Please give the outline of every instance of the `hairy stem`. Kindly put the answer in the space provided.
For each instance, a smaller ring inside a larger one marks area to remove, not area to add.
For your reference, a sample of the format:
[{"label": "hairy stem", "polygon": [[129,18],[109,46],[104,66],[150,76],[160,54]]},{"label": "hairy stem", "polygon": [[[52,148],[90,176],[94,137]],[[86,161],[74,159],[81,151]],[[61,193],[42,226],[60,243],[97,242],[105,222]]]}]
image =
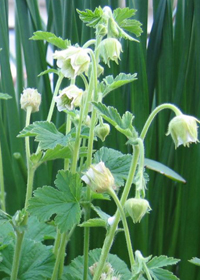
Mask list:
[{"label": "hairy stem", "polygon": [[21,232],[16,231],[16,240],[14,253],[12,267],[11,273],[11,277],[10,280],[16,280],[19,278],[17,278],[19,267],[21,253],[22,245],[24,234],[24,232],[21,233]]},{"label": "hairy stem", "polygon": [[[115,215],[115,219],[113,224],[111,225],[104,242],[102,249],[101,254],[95,274],[93,278],[93,280],[99,280],[103,268],[112,245],[117,227],[120,219],[120,214],[119,210],[117,210]],[[120,202],[122,206],[123,207],[130,191],[130,190],[134,176],[136,170],[139,154],[139,147],[135,145],[133,156],[129,173]]]},{"label": "hairy stem", "polygon": [[0,206],[2,210],[6,212],[6,209],[5,194],[4,182],[3,167],[2,156],[1,141],[0,143]]}]

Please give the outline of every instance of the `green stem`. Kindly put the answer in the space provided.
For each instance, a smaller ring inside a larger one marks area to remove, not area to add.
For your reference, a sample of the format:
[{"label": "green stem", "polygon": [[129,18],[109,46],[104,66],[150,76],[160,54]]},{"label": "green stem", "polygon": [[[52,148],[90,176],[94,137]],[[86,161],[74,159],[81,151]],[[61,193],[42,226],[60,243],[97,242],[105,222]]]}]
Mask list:
[{"label": "green stem", "polygon": [[11,276],[10,280],[16,280],[19,278],[17,278],[19,267],[21,253],[22,245],[23,240],[24,232],[21,233],[17,231],[16,234],[16,241],[14,254],[13,258],[13,262],[12,267]]},{"label": "green stem", "polygon": [[0,206],[2,210],[6,212],[6,208],[5,195],[4,178],[3,171],[3,167],[2,156],[1,141],[0,144]]},{"label": "green stem", "polygon": [[47,118],[47,121],[50,122],[52,117],[55,105],[55,103],[54,96],[55,98],[58,94],[60,87],[61,84],[64,77],[62,73],[60,71],[59,75],[59,78],[58,78],[54,92],[51,103]]},{"label": "green stem", "polygon": [[155,108],[149,116],[146,122],[140,135],[140,138],[144,140],[144,139],[151,124],[156,115],[162,110],[165,109],[170,109],[175,112],[176,115],[180,115],[183,113],[174,105],[169,103],[165,103]]},{"label": "green stem", "polygon": [[[115,219],[113,224],[111,225],[104,242],[102,249],[101,254],[95,274],[93,278],[93,280],[99,280],[101,273],[106,261],[107,257],[112,245],[117,227],[120,219],[120,215],[119,210],[117,210],[115,215]],[[139,147],[135,145],[133,156],[129,173],[120,202],[122,206],[123,207],[130,191],[132,184],[132,183],[136,169],[139,156]]]},{"label": "green stem", "polygon": [[[88,149],[86,165],[88,167],[91,165],[92,161],[93,146],[94,138],[94,129],[96,122],[96,109],[93,107],[91,119],[90,130],[89,138],[88,143]],[[89,246],[90,228],[85,227],[84,230],[84,247],[83,251],[84,257],[84,265],[83,280],[87,280],[88,272],[88,260]],[[91,51],[91,55],[93,63],[93,80],[90,81],[89,89],[93,83],[94,89],[94,99],[97,99],[97,74],[96,63],[96,59],[93,53]],[[89,219],[90,217],[90,212],[91,210],[89,205],[85,209],[85,221]],[[86,198],[87,202],[91,200],[91,195],[90,190],[91,189],[87,188]],[[89,102],[85,105],[89,104],[90,99],[86,101]],[[87,109],[87,105],[85,108]]]},{"label": "green stem", "polygon": [[[29,137],[25,137],[25,142],[26,158],[27,166],[28,168],[30,157],[30,144]],[[30,119],[32,111],[32,107],[30,106],[28,106],[27,109],[26,114],[26,118],[25,127],[27,127],[30,123]]]},{"label": "green stem", "polygon": [[28,206],[28,202],[29,200],[32,196],[33,187],[33,183],[35,171],[35,169],[31,167],[29,167],[28,170],[27,186],[26,195],[25,204],[25,208],[26,210]]},{"label": "green stem", "polygon": [[57,256],[60,244],[61,236],[60,230],[57,228],[57,232],[55,241],[53,251],[53,253]]},{"label": "green stem", "polygon": [[143,263],[143,265],[145,272],[146,275],[148,280],[152,280],[152,278],[147,267],[145,263]]},{"label": "green stem", "polygon": [[111,187],[108,192],[115,202],[117,206],[120,213],[121,219],[122,221],[125,234],[126,241],[129,257],[130,263],[132,268],[135,262],[133,252],[131,240],[128,226],[124,211],[123,210],[122,206],[118,198],[118,197],[113,189]]},{"label": "green stem", "polygon": [[92,39],[88,41],[81,47],[84,48],[88,48],[90,45],[95,44],[96,44],[96,39]]}]

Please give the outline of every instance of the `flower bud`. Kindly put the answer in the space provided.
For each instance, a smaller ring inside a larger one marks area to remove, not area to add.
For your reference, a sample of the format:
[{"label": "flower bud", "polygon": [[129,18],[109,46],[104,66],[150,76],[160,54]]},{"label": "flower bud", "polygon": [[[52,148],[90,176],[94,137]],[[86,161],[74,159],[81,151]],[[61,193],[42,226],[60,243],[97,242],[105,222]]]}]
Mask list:
[{"label": "flower bud", "polygon": [[27,89],[24,89],[20,99],[21,109],[24,109],[26,111],[28,107],[31,107],[32,109],[32,113],[35,112],[39,111],[39,107],[41,103],[41,95],[42,94],[38,93],[37,89],[29,88],[25,88]]},{"label": "flower bud", "polygon": [[110,125],[106,123],[102,123],[104,124],[100,124],[96,126],[94,131],[96,136],[101,139],[102,142],[106,141],[105,140],[105,139],[110,132]]},{"label": "flower bud", "polygon": [[106,26],[104,25],[106,24],[98,24],[97,27],[97,32],[96,30],[97,35],[104,37],[107,33],[108,30]]},{"label": "flower bud", "polygon": [[83,94],[83,90],[74,85],[71,85],[61,90],[59,96],[54,97],[54,99],[57,104],[58,111],[62,111],[67,109],[69,110],[73,110],[75,107],[80,106],[81,102],[81,99]]},{"label": "flower bud", "polygon": [[88,54],[88,49],[84,49],[80,47],[69,46],[66,50],[57,51],[53,54],[53,58],[58,60],[57,61],[57,66],[62,69],[61,70],[61,71],[65,77],[72,79],[79,75],[88,70],[89,65],[90,61],[90,58]]},{"label": "flower bud", "polygon": [[175,148],[176,148],[180,145],[186,146],[189,147],[189,144],[193,142],[195,143],[198,142],[198,131],[197,122],[199,122],[195,117],[187,115],[182,114],[174,117],[170,122],[168,127],[168,131],[166,135],[172,134],[171,135],[171,136],[175,144]]},{"label": "flower bud", "polygon": [[102,161],[97,164],[93,165],[92,164],[88,170],[81,179],[88,185],[89,185],[93,192],[102,193],[107,191],[108,189],[113,188],[114,188],[114,178],[112,174],[109,169],[105,167],[104,161],[103,163]]},{"label": "flower bud", "polygon": [[131,198],[126,201],[124,206],[126,215],[131,217],[134,223],[136,223],[140,222],[144,215],[150,211],[151,209],[149,203],[146,199],[136,198]]},{"label": "flower bud", "polygon": [[99,53],[103,60],[106,65],[107,63],[110,68],[110,60],[115,61],[118,65],[118,59],[120,59],[120,52],[122,52],[122,48],[121,44],[117,39],[113,38],[107,38],[103,40],[102,40],[99,46]]}]

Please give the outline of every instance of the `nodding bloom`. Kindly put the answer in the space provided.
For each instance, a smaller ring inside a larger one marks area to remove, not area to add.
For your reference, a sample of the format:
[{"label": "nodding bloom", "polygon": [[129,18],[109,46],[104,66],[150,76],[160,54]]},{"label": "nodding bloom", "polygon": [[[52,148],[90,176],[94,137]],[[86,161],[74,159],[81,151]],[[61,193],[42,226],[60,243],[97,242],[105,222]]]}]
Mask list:
[{"label": "nodding bloom", "polygon": [[95,192],[100,193],[106,192],[108,189],[113,188],[114,188],[114,178],[112,174],[109,169],[105,166],[104,161],[103,163],[102,161],[97,164],[91,165],[89,169],[87,171],[82,177],[81,179]]},{"label": "nodding bloom", "polygon": [[134,223],[136,223],[140,222],[144,215],[150,211],[151,209],[149,203],[146,199],[138,198],[129,198],[125,203],[124,207],[126,215],[131,217]]},{"label": "nodding bloom", "polygon": [[76,107],[80,106],[81,102],[81,99],[83,94],[83,90],[74,85],[71,85],[61,90],[58,96],[54,97],[54,99],[57,104],[58,111],[62,111],[68,109],[68,110],[72,110]]},{"label": "nodding bloom", "polygon": [[106,123],[101,124],[100,122],[100,124],[96,126],[94,132],[95,130],[95,135],[100,138],[103,143],[110,132],[110,125]]},{"label": "nodding bloom", "polygon": [[35,112],[39,111],[39,107],[41,103],[41,95],[42,94],[38,93],[37,89],[31,88],[28,88],[24,89],[20,99],[21,109],[27,111],[27,108],[30,107],[32,108],[32,113]]},{"label": "nodding bloom", "polygon": [[115,38],[107,38],[103,40],[102,40],[99,46],[99,51],[100,57],[102,57],[103,62],[109,66],[110,68],[110,60],[115,61],[118,65],[118,59],[120,59],[120,54],[122,51],[122,47],[120,42]]},{"label": "nodding bloom", "polygon": [[72,79],[79,75],[88,70],[90,62],[90,57],[88,54],[88,49],[84,49],[80,47],[70,46],[65,50],[57,51],[53,54],[53,58],[58,60],[57,61],[57,65],[61,70],[61,71],[65,77]]},{"label": "nodding bloom", "polygon": [[195,117],[187,115],[182,114],[174,117],[170,122],[168,127],[168,131],[166,135],[171,135],[172,138],[175,144],[175,148],[176,148],[181,145],[189,147],[190,144],[194,142],[194,143],[199,142],[198,139],[198,129],[197,122],[200,122]]}]

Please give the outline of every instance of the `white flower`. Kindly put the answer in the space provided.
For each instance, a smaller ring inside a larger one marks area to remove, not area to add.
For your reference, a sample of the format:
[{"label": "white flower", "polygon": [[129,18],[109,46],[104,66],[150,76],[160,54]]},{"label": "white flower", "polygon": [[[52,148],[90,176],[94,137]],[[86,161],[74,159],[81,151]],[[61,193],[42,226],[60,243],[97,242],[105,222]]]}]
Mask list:
[{"label": "white flower", "polygon": [[172,134],[171,135],[173,140],[175,144],[175,148],[176,148],[181,145],[189,147],[189,144],[193,142],[195,143],[198,142],[198,131],[197,122],[199,122],[195,117],[187,115],[182,114],[174,117],[170,122],[168,127],[168,131],[166,135]]},{"label": "white flower", "polygon": [[113,224],[115,220],[115,216],[110,216],[112,217],[109,217],[107,221],[110,226],[113,225]]},{"label": "white flower", "polygon": [[106,65],[107,63],[110,68],[110,60],[115,61],[118,65],[118,59],[120,59],[120,53],[122,52],[122,48],[121,44],[117,39],[113,38],[107,38],[103,40],[102,40],[99,46],[99,53],[103,60]]},{"label": "white flower", "polygon": [[64,76],[71,79],[74,78],[79,75],[88,70],[89,65],[90,61],[90,58],[88,54],[88,50],[80,47],[69,46],[66,50],[57,51],[53,54],[53,58],[58,60],[57,61],[57,66],[62,69],[61,70]]},{"label": "white flower", "polygon": [[38,93],[37,89],[31,88],[28,88],[24,89],[20,99],[21,109],[24,109],[26,111],[28,107],[32,107],[32,113],[35,112],[39,111],[39,107],[41,103],[41,95],[42,94]]},{"label": "white flower", "polygon": [[65,88],[61,91],[60,92],[59,96],[55,97],[54,98],[54,99],[57,104],[58,111],[62,111],[67,109],[69,110],[73,110],[75,107],[80,106],[81,103],[81,99],[83,94],[83,90],[74,85],[71,85]]},{"label": "white flower", "polygon": [[103,163],[102,161],[97,164],[93,165],[91,165],[87,172],[83,175],[81,179],[88,185],[89,185],[94,192],[101,193],[105,192],[110,188],[114,188],[114,178],[112,174],[109,169],[105,167],[104,161]]}]

